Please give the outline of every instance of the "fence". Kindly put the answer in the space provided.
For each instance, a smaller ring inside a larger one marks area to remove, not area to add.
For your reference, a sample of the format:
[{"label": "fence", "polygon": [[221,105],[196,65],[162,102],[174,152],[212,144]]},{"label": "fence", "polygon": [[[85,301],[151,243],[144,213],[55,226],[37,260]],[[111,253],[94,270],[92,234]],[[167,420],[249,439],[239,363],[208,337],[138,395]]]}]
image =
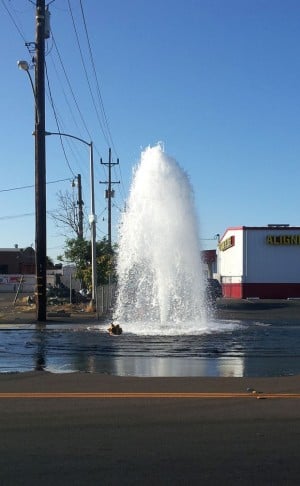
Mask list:
[{"label": "fence", "polygon": [[112,313],[115,300],[116,292],[116,284],[107,284],[109,285],[105,285],[97,287],[97,302],[98,312],[99,316],[111,316]]}]

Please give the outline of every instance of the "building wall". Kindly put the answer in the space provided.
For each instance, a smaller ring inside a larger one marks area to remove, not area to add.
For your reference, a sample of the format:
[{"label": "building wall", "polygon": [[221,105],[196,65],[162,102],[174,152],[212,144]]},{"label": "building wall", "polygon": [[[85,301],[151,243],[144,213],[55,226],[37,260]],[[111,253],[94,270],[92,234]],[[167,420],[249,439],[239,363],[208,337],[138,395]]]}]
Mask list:
[{"label": "building wall", "polygon": [[30,247],[23,249],[17,247],[15,248],[6,248],[0,249],[0,274],[35,274],[35,251]]},{"label": "building wall", "polygon": [[[300,297],[300,227],[284,227],[280,225],[267,227],[245,227],[229,228],[221,239],[218,251],[218,266],[224,297],[239,298],[255,297],[272,299],[277,298]],[[229,238],[233,239],[234,245]]]},{"label": "building wall", "polygon": [[[295,235],[299,237],[299,243],[300,243],[300,229],[295,229],[289,228],[285,229],[273,228],[263,228],[259,230],[253,229],[245,229],[246,246],[244,254],[246,269],[244,276],[244,282],[251,283],[300,283],[300,244],[272,244],[267,242],[278,241],[292,241],[290,237]],[[289,235],[289,239],[285,238]],[[283,238],[277,238],[278,236]]]},{"label": "building wall", "polygon": [[238,228],[228,228],[219,243],[217,252],[218,264],[218,272],[222,287],[224,297],[241,298],[241,285],[243,273],[243,232]]},{"label": "building wall", "polygon": [[21,273],[19,272],[20,262],[20,250],[15,248],[11,249],[2,249],[0,252],[0,274],[12,274]]}]

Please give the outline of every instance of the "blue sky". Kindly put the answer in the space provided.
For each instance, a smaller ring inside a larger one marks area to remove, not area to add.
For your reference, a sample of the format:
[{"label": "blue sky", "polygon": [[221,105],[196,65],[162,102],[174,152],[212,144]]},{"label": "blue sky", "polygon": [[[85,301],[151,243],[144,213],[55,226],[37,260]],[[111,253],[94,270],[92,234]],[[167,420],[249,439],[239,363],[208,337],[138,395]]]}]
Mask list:
[{"label": "blue sky", "polygon": [[[223,233],[227,227],[240,225],[259,226],[271,223],[288,223],[299,226],[298,208],[300,143],[300,55],[300,2],[296,0],[121,0],[82,0],[97,77],[113,144],[113,160],[120,159],[120,166],[114,170],[113,178],[122,182],[115,187],[116,194],[113,210],[114,239],[120,213],[128,193],[133,169],[140,157],[141,150],[160,141],[164,142],[166,153],[176,159],[189,175],[193,186],[203,248],[216,248],[215,234]],[[34,188],[7,190],[34,184],[34,140],[31,134],[34,128],[34,106],[31,88],[26,74],[17,69],[17,59],[31,59],[23,40],[34,41],[35,7],[29,0],[1,0],[0,31],[2,49],[1,102],[1,118],[0,247],[11,247],[16,243],[23,248],[34,243]],[[105,139],[93,104],[81,59],[69,7],[70,3],[92,91],[98,103],[97,87],[89,52],[79,0],[57,0],[50,5],[53,36],[47,42],[47,68],[51,92],[62,131],[90,140],[90,134],[95,146],[95,187],[98,239],[107,233],[107,206],[104,197],[105,186],[97,182],[107,180],[107,173],[100,163],[100,156],[107,163],[110,141]],[[71,178],[78,173],[82,174],[85,211],[89,215],[89,155],[87,147],[82,143],[64,141],[66,160],[58,137],[48,137],[47,142],[47,182]],[[64,239],[48,216],[48,255],[54,259],[63,252]],[[57,209],[57,191],[73,190],[69,181],[47,184],[47,210]],[[58,131],[47,93],[46,100],[46,129]],[[84,121],[79,114],[64,71],[67,75]],[[7,11],[15,20],[17,29]]]}]

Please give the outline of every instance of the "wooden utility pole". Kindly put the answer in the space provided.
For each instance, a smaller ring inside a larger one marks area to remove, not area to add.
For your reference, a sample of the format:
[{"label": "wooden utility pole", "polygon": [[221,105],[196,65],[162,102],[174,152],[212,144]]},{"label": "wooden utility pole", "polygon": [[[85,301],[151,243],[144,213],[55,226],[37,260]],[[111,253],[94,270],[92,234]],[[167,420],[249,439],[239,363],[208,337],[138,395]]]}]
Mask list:
[{"label": "wooden utility pole", "polygon": [[47,269],[46,260],[47,253],[46,246],[46,164],[45,137],[45,73],[44,69],[45,59],[45,0],[36,0],[36,26],[35,49],[35,101],[36,107],[35,114],[35,194],[36,236],[36,288],[37,298],[36,302],[37,318],[38,321],[46,321],[46,273]]},{"label": "wooden utility pole", "polygon": [[108,188],[105,192],[105,196],[108,201],[108,242],[110,250],[112,249],[111,236],[111,200],[114,196],[114,190],[112,190],[112,184],[118,184],[121,182],[119,181],[112,181],[111,178],[111,170],[112,166],[117,165],[119,164],[119,160],[118,158],[116,163],[111,162],[111,148],[109,148],[109,159],[108,163],[104,163],[101,157],[101,164],[107,166],[108,166],[108,181],[100,181],[101,184],[107,184]]}]

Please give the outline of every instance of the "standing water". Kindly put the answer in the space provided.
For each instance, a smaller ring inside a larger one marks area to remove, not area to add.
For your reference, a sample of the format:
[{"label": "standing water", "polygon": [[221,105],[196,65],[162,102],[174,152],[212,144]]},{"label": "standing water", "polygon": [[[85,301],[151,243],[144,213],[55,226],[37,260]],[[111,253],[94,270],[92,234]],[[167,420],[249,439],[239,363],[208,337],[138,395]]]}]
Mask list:
[{"label": "standing water", "polygon": [[141,334],[193,334],[201,332],[207,328],[203,286],[203,278],[197,218],[194,203],[193,189],[187,175],[174,159],[165,154],[160,144],[148,148],[142,153],[140,162],[135,170],[128,202],[120,226],[119,249],[117,268],[118,278],[118,289],[114,320],[126,328],[126,331]]}]

